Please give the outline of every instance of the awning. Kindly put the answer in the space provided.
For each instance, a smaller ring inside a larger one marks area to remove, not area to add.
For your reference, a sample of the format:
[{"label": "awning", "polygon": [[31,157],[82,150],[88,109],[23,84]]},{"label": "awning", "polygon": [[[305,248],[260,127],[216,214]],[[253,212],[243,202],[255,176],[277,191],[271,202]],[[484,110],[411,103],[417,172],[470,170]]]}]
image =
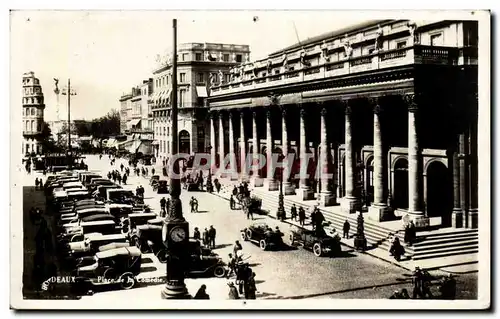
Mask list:
[{"label": "awning", "polygon": [[162,98],[165,102],[166,104],[170,99],[171,89],[167,89],[169,90],[163,91]]},{"label": "awning", "polygon": [[206,87],[198,86],[196,88],[197,96],[200,97],[208,97]]},{"label": "awning", "polygon": [[141,146],[141,141],[139,140],[133,140],[129,148],[128,149],[130,153],[136,153],[137,149],[138,151],[140,144]]},{"label": "awning", "polygon": [[140,123],[141,119],[134,119],[130,121],[130,125],[132,126],[136,126]]},{"label": "awning", "polygon": [[159,145],[160,144],[159,140],[154,140],[152,143],[152,145]]}]

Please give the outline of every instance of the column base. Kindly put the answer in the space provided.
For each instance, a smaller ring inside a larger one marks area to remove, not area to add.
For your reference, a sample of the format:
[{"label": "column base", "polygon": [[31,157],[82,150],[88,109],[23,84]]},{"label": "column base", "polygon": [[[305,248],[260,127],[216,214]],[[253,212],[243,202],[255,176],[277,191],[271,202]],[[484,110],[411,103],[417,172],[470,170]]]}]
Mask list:
[{"label": "column base", "polygon": [[477,209],[473,209],[468,212],[468,228],[473,229],[477,229],[478,227],[478,211]]},{"label": "column base", "polygon": [[456,210],[453,210],[452,215],[452,227],[455,228],[462,228],[465,226],[464,223],[464,215],[462,210],[460,209]]},{"label": "column base", "polygon": [[180,284],[177,282],[169,282],[166,286],[161,292],[161,298],[164,299],[192,299],[192,298],[189,294],[185,284]]},{"label": "column base", "polygon": [[337,204],[336,199],[336,198],[332,192],[320,192],[318,198],[318,202],[321,207],[332,206]]},{"label": "column base", "polygon": [[414,211],[416,212],[409,213],[408,216],[409,217],[408,221],[413,221],[415,226],[417,229],[426,228],[430,226],[430,220],[428,217],[424,216],[423,212]]},{"label": "column base", "polygon": [[357,211],[361,211],[360,208],[359,201],[357,198],[353,197],[347,197],[347,196],[341,199],[341,211],[344,213],[356,213]]},{"label": "column base", "polygon": [[368,207],[368,211],[367,218],[376,221],[381,222],[386,221],[395,220],[395,217],[394,212],[391,207],[381,204],[372,204],[372,205]]},{"label": "column base", "polygon": [[314,200],[314,192],[311,188],[307,187],[303,188],[300,188],[296,190],[297,195],[304,201],[310,200]]},{"label": "column base", "polygon": [[283,191],[284,195],[295,195],[295,187],[289,182],[283,182]]},{"label": "column base", "polygon": [[262,178],[258,177],[252,177],[251,182],[252,187],[263,187],[264,183],[264,180]]},{"label": "column base", "polygon": [[267,185],[268,191],[275,191],[279,190],[279,184],[276,180],[272,179],[266,179],[266,183]]}]

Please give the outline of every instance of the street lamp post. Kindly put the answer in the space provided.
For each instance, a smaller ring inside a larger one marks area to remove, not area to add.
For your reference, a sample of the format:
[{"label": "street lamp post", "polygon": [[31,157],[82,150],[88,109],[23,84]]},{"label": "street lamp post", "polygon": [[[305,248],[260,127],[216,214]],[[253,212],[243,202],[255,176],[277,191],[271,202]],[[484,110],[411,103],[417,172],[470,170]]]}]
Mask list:
[{"label": "street lamp post", "polygon": [[72,91],[71,88],[71,83],[69,78],[68,77],[68,82],[66,90],[63,90],[62,95],[67,95],[68,113],[67,126],[68,124],[67,131],[68,145],[67,156],[69,168],[71,168],[73,160],[71,142],[71,126],[70,122],[71,118],[71,97],[72,95],[76,95],[76,92]]},{"label": "street lamp post", "polygon": [[[209,165],[209,171],[207,179],[207,185],[206,187],[208,192],[211,192],[213,188],[211,175],[211,165]],[[208,152],[209,153],[211,154],[212,147],[210,144],[207,148]]]},{"label": "street lamp post", "polygon": [[162,233],[163,241],[167,251],[167,258],[166,273],[167,281],[165,289],[162,290],[161,295],[162,299],[191,299],[185,284],[185,271],[188,267],[189,263],[189,254],[188,250],[189,240],[189,225],[183,216],[182,209],[182,204],[180,198],[181,189],[180,184],[180,173],[179,162],[176,158],[178,151],[178,125],[177,120],[178,116],[177,91],[177,20],[173,18],[173,46],[172,69],[172,105],[171,110],[172,132],[172,147],[171,151],[172,159],[169,164],[174,166],[172,172],[170,179],[170,194],[171,198],[170,207],[170,212],[164,222]]},{"label": "street lamp post", "polygon": [[281,220],[285,214],[284,202],[283,187],[283,172],[281,172],[280,181],[280,188],[278,201],[277,218],[279,220]]}]

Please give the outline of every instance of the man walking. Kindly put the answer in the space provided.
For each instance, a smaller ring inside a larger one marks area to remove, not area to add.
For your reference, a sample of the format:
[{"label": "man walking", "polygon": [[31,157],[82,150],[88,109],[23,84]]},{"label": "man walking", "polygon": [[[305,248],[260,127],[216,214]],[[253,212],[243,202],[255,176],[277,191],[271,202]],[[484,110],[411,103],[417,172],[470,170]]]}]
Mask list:
[{"label": "man walking", "polygon": [[213,249],[215,249],[215,243],[216,233],[216,229],[215,229],[212,224],[208,232],[209,241],[209,245],[208,246]]},{"label": "man walking", "polygon": [[350,225],[349,220],[348,222],[347,218],[343,225],[343,238],[349,239],[349,235]]},{"label": "man walking", "polygon": [[306,217],[304,208],[302,206],[299,209],[299,214],[298,212],[299,217],[299,220],[300,226],[304,226],[305,225],[305,221]]},{"label": "man walking", "polygon": [[164,196],[160,201],[160,206],[162,210],[165,210],[166,204],[167,202]]}]

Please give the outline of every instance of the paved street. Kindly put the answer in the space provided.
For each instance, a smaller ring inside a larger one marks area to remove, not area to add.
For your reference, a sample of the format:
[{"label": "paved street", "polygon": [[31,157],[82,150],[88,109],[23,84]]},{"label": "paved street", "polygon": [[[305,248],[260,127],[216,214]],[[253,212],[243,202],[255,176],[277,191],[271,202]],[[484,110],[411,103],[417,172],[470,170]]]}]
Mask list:
[{"label": "paved street", "polygon": [[[248,242],[242,242],[244,255],[248,257],[252,268],[257,275],[257,298],[262,299],[342,298],[387,298],[396,289],[406,288],[410,291],[411,285],[408,281],[408,271],[367,255],[354,252],[345,247],[343,256],[334,258],[325,257],[321,258],[316,257],[309,251],[294,248],[278,251],[263,251],[255,244]],[[226,262],[235,240],[240,240],[240,230],[252,224],[241,210],[230,210],[228,202],[218,196],[202,192],[187,192],[183,190],[181,197],[184,215],[190,224],[191,232],[196,226],[202,231],[212,225],[217,229],[216,251]],[[208,278],[186,280],[191,295],[195,293],[200,284],[205,284],[212,299],[226,299],[228,290],[226,279]],[[109,298],[133,296],[139,298],[159,298],[161,285],[143,284],[131,291],[115,291],[101,292],[87,298]],[[133,190],[140,184],[145,187],[145,200],[155,211],[159,212],[159,201],[164,195],[157,195],[148,184],[149,180],[143,177],[131,176],[124,187]],[[459,298],[473,298],[477,296],[475,282],[476,274],[462,275],[458,278],[457,294]],[[91,171],[100,171],[104,177],[110,169],[110,164],[106,155],[100,161],[97,156],[90,155],[85,160]],[[254,222],[264,222],[272,227],[279,226],[287,243],[288,233],[287,225],[263,215],[256,215]],[[148,263],[147,267],[152,269],[149,275],[160,276],[165,273],[165,265],[156,262],[154,256],[145,256]],[[199,213],[189,213],[189,198],[194,195],[199,201]],[[119,169],[120,161],[118,159],[113,169]],[[31,196],[25,195],[25,200],[31,200]]]}]

